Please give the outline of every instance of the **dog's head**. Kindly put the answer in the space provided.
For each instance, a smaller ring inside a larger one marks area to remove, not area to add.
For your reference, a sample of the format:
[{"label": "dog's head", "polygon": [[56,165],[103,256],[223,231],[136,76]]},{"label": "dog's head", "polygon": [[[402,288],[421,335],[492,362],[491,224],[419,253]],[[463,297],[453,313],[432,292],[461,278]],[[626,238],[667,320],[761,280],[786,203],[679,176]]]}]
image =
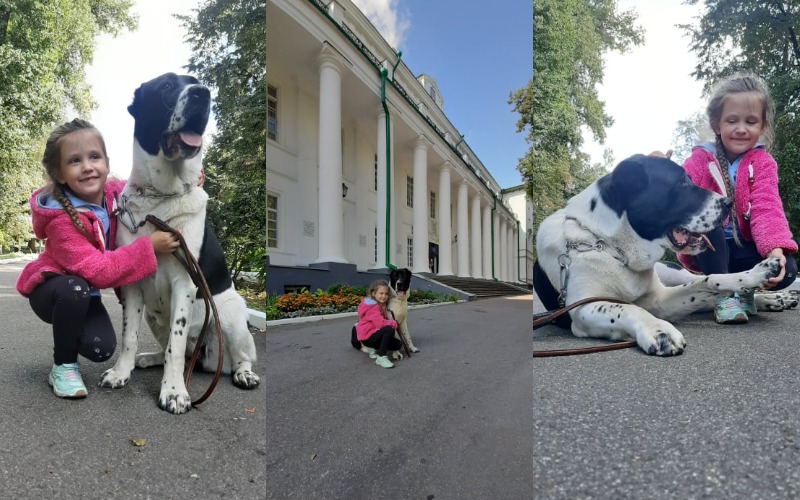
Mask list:
[{"label": "dog's head", "polygon": [[662,246],[681,253],[697,254],[705,250],[710,243],[704,234],[721,225],[731,206],[730,200],[718,194],[696,186],[680,166],[668,159],[641,155],[636,155],[623,161],[609,174],[597,182],[603,201],[621,217],[627,217],[629,224],[639,237],[649,241],[658,241]]},{"label": "dog's head", "polygon": [[401,297],[406,295],[409,291],[412,276],[412,272],[406,268],[396,269],[391,271],[389,280],[390,288],[394,291],[396,295]]},{"label": "dog's head", "polygon": [[154,156],[160,155],[171,161],[192,158],[198,154],[202,147],[202,137],[209,119],[210,109],[210,90],[192,76],[167,73],[144,83],[135,91],[133,101],[128,110],[135,120],[134,137],[143,150]]}]

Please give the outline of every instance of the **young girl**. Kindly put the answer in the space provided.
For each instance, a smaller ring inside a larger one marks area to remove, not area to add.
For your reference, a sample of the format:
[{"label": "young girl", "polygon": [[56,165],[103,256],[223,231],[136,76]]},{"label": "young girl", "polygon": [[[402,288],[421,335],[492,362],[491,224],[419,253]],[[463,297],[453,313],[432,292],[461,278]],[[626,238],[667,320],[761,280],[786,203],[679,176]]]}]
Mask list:
[{"label": "young girl", "polygon": [[44,251],[24,268],[16,284],[18,292],[29,299],[32,309],[39,318],[52,325],[54,344],[54,361],[48,381],[57,396],[65,398],[83,398],[88,392],[80,375],[77,359],[79,354],[92,361],[99,362],[109,359],[115,350],[116,340],[112,323],[101,301],[99,289],[124,286],[147,277],[156,271],[156,254],[169,254],[180,246],[172,234],[157,231],[149,237],[140,238],[130,245],[114,250],[116,229],[115,200],[126,182],[107,178],[110,169],[104,142],[98,130],[85,120],[77,119],[56,128],[47,140],[42,162],[50,183],[32,194],[30,201],[33,228],[37,238],[46,240]]},{"label": "young girl", "polygon": [[384,368],[391,368],[395,365],[387,358],[387,352],[399,350],[403,344],[394,336],[397,325],[395,321],[386,318],[387,313],[386,309],[390,296],[388,283],[382,280],[376,280],[370,285],[369,296],[362,300],[358,307],[358,321],[355,326],[357,338],[364,345],[376,351],[375,363]]},{"label": "young girl", "polygon": [[[707,107],[709,123],[716,136],[715,141],[693,147],[691,156],[684,162],[684,167],[695,184],[726,196],[735,203],[725,224],[708,235],[716,251],[707,250],[694,258],[679,254],[680,261],[688,268],[701,271],[705,274],[740,272],[751,268],[765,258],[775,257],[780,260],[781,268],[779,275],[769,280],[770,288],[777,290],[788,287],[796,279],[797,265],[792,255],[799,247],[792,237],[778,191],[778,175],[776,162],[759,141],[760,136],[769,139],[774,115],[774,105],[764,81],[755,75],[735,75],[718,86]],[[746,323],[749,315],[755,314],[754,291],[718,299],[714,312],[717,323]]]}]

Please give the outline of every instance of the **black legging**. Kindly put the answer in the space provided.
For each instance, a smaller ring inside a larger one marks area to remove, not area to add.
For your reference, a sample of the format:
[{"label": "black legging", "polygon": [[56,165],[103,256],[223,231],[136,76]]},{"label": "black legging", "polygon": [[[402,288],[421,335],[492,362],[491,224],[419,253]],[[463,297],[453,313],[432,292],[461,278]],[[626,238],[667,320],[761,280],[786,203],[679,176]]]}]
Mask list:
[{"label": "black legging", "polygon": [[112,322],[99,297],[90,295],[90,286],[83,278],[72,276],[55,276],[48,279],[34,289],[29,298],[32,309],[39,318],[53,326],[54,352],[54,364],[75,363],[79,354],[92,361],[99,362],[105,361],[111,357],[116,348],[116,337]]},{"label": "black legging", "polygon": [[388,350],[395,351],[402,349],[402,342],[394,337],[395,330],[390,326],[384,326],[369,337],[368,339],[361,341],[365,346],[375,348],[378,356],[386,356]]},{"label": "black legging", "polygon": [[[758,252],[754,242],[742,240],[742,247],[737,246],[733,240],[726,240],[722,227],[718,228],[706,234],[716,251],[707,250],[697,255],[697,262],[703,274],[722,274],[735,273],[749,270],[764,259]],[[785,255],[786,260],[784,279],[778,284],[768,290],[780,290],[786,288],[795,281],[797,273],[797,263],[792,255]]]}]

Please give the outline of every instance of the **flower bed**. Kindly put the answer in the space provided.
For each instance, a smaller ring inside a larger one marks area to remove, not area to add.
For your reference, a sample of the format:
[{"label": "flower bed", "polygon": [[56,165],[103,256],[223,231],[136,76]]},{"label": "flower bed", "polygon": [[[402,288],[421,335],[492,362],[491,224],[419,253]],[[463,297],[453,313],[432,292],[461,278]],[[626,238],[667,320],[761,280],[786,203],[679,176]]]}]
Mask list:
[{"label": "flower bed", "polygon": [[[306,290],[301,292],[289,293],[281,295],[273,294],[266,294],[266,316],[268,321],[272,320],[349,312],[355,312],[360,302],[368,294],[368,287],[339,284],[332,286],[326,290],[318,290],[313,293]],[[447,295],[430,291],[414,290],[409,295],[408,303],[415,304],[450,302],[457,302],[458,298],[456,294]]]}]

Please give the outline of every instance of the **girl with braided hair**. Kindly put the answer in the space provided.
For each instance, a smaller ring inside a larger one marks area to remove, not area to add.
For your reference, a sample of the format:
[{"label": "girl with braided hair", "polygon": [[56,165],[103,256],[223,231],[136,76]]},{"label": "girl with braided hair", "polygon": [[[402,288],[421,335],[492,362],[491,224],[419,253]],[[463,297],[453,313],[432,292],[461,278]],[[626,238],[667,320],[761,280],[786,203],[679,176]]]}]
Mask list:
[{"label": "girl with braided hair", "polygon": [[[774,113],[774,105],[764,80],[752,74],[736,74],[718,85],[707,106],[709,124],[715,135],[715,141],[695,146],[690,157],[685,160],[684,167],[693,182],[701,187],[723,194],[734,202],[725,224],[708,235],[716,251],[709,249],[693,258],[685,255],[677,256],[687,268],[707,274],[732,273],[748,270],[765,258],[777,257],[780,261],[781,269],[779,275],[768,282],[772,290],[787,288],[796,279],[797,265],[793,255],[799,247],[792,237],[778,191],[778,165],[759,140],[769,141]],[[714,312],[717,323],[746,323],[749,315],[755,314],[754,291],[718,299]]]},{"label": "girl with braided hair", "polygon": [[157,231],[148,237],[141,237],[130,245],[115,249],[116,219],[115,209],[117,196],[125,185],[124,180],[108,179],[109,163],[103,138],[97,129],[85,120],[75,119],[56,128],[47,140],[42,161],[49,183],[32,194],[30,201],[33,229],[37,238],[46,240],[44,250],[35,261],[28,263],[20,275],[16,285],[17,291],[28,299],[37,317],[52,325],[54,345],[54,362],[47,381],[57,396],[65,398],[83,398],[88,394],[78,367],[78,354],[94,362],[107,361],[116,348],[116,338],[111,320],[101,301],[100,289],[120,287],[142,279],[156,272],[156,254],[168,254],[180,247],[173,234]]}]

